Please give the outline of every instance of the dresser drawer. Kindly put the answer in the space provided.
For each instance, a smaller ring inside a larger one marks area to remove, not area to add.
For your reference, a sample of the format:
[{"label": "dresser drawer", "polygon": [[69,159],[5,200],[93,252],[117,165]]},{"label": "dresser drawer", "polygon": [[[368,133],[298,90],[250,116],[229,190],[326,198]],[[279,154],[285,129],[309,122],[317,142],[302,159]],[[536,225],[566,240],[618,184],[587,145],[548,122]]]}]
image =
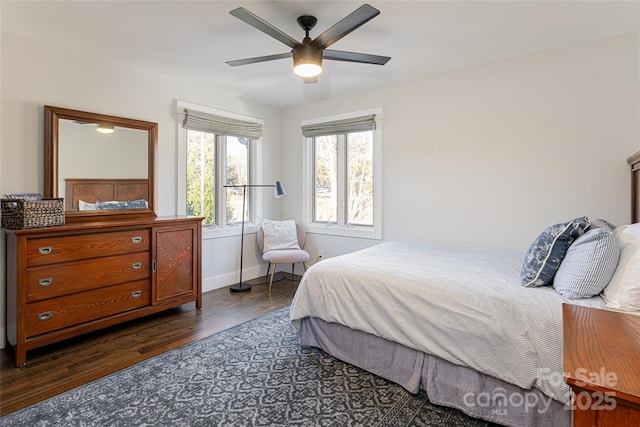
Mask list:
[{"label": "dresser drawer", "polygon": [[75,260],[122,254],[130,252],[150,250],[150,229],[124,231],[82,234],[59,237],[32,238],[27,241],[26,255],[27,267],[51,264]]},{"label": "dresser drawer", "polygon": [[136,308],[147,306],[151,303],[150,286],[150,279],[106,287],[47,300],[30,303],[26,305],[25,322],[26,336],[31,337],[66,327],[97,319]]},{"label": "dresser drawer", "polygon": [[136,252],[122,255],[99,258],[31,268],[27,270],[27,302],[31,302],[44,299],[61,296],[84,291],[122,283],[145,279],[150,277],[150,252]]}]

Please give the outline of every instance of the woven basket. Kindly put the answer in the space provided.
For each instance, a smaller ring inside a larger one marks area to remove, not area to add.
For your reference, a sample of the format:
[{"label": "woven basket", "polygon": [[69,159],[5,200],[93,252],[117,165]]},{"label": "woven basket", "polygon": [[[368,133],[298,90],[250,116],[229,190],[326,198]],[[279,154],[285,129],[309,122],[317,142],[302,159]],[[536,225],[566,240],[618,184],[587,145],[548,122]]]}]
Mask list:
[{"label": "woven basket", "polygon": [[50,199],[43,199],[36,201],[31,201],[23,199],[1,199],[2,228],[12,229],[33,228],[61,225],[65,223],[64,198],[52,198]]}]

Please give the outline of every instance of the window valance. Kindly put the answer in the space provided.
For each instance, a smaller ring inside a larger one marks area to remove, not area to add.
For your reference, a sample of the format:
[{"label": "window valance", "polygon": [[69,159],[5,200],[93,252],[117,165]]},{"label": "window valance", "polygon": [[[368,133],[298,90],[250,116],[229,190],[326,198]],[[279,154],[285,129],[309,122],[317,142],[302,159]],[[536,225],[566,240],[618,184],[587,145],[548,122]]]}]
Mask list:
[{"label": "window valance", "polygon": [[302,132],[305,137],[310,137],[322,135],[328,135],[340,133],[354,132],[358,132],[371,130],[375,130],[375,114],[365,116],[327,122],[314,124],[304,125],[302,127]]},{"label": "window valance", "polygon": [[189,129],[214,133],[224,135],[229,135],[244,138],[257,139],[261,138],[263,131],[263,125],[259,123],[245,121],[206,113],[185,108],[183,126],[185,129]]}]

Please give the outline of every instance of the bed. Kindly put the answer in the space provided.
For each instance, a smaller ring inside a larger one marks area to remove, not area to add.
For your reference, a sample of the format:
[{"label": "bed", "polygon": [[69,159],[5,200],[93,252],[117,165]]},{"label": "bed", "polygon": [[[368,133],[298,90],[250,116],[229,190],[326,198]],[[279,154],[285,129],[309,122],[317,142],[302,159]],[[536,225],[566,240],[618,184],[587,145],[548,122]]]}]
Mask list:
[{"label": "bed", "polygon": [[[335,357],[395,382],[416,394],[422,388],[433,403],[457,408],[472,416],[507,426],[569,426],[571,412],[565,407],[570,401],[570,389],[563,376],[562,305],[566,303],[608,308],[600,294],[590,298],[566,299],[552,286],[524,287],[521,280],[524,252],[481,248],[448,248],[416,242],[386,242],[349,254],[324,260],[309,268],[301,281],[291,306],[291,321],[299,333],[301,344],[320,348]],[[584,231],[595,227],[590,220]],[[640,190],[634,185],[635,201]]]}]

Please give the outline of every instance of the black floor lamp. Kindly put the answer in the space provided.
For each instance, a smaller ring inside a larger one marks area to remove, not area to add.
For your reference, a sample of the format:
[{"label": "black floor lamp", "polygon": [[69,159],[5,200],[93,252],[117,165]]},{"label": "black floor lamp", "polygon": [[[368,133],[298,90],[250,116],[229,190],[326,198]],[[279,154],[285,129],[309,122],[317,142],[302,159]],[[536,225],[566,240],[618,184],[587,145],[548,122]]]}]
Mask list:
[{"label": "black floor lamp", "polygon": [[251,290],[251,286],[243,283],[242,279],[243,267],[243,257],[244,235],[246,200],[246,188],[269,187],[274,188],[275,197],[278,198],[283,197],[286,193],[282,184],[279,180],[270,185],[252,185],[248,184],[242,185],[225,185],[224,188],[242,188],[243,192],[242,221],[241,231],[240,274],[239,282],[230,287],[230,292],[242,292]]}]

